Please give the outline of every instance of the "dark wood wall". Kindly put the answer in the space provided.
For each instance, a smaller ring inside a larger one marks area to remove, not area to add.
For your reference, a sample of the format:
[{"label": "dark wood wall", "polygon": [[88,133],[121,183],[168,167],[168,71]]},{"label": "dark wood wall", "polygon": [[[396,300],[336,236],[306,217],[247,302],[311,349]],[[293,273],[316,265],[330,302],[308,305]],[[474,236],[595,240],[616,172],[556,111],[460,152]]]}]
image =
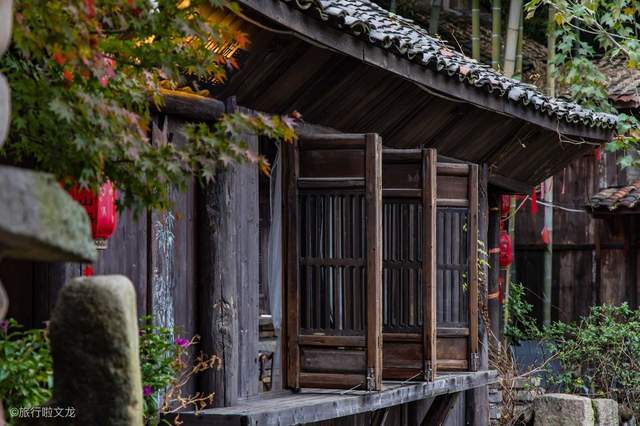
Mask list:
[{"label": "dark wood wall", "polygon": [[[125,275],[133,282],[136,292],[139,317],[149,315],[155,324],[176,329],[176,335],[188,338],[199,334],[202,338],[201,349],[210,354],[215,354],[226,360],[225,366],[197,386],[206,392],[217,391],[216,404],[230,404],[238,398],[250,396],[258,392],[257,340],[258,336],[258,175],[257,167],[243,166],[219,173],[213,186],[221,197],[225,197],[224,222],[228,228],[223,238],[214,239],[213,244],[198,252],[199,243],[213,217],[221,217],[221,213],[196,181],[189,182],[185,190],[169,189],[171,208],[161,212],[143,212],[136,216],[130,211],[119,213],[116,232],[108,241],[108,248],[99,252],[99,257],[92,267],[95,275]],[[76,263],[45,263],[5,260],[0,263],[0,278],[8,291],[11,305],[8,315],[27,327],[41,327],[50,317],[59,291],[68,280],[85,274],[87,265]],[[154,117],[151,138],[154,143],[161,139],[179,145],[185,142],[180,129],[186,122],[178,116],[159,114]],[[216,315],[224,305],[232,313],[219,322]],[[190,382],[183,391],[192,392],[198,384]],[[222,347],[234,348],[233,352],[223,351]],[[209,289],[221,290],[215,296]],[[222,258],[226,268],[218,267]],[[252,147],[258,150],[256,137]],[[245,381],[243,377],[256,377]]]},{"label": "dark wood wall", "polygon": [[[572,321],[588,313],[590,306],[603,303],[616,304],[628,302],[633,306],[637,306],[636,239],[635,232],[636,227],[634,216],[618,216],[611,220],[595,219],[585,211],[575,212],[553,208],[553,251],[552,320]],[[583,209],[593,194],[605,187],[625,184],[633,176],[634,170],[622,170],[616,165],[616,155],[602,153],[601,158],[597,159],[594,152],[573,161],[555,176],[553,190],[554,204],[577,210]],[[542,240],[541,232],[544,226],[544,206],[539,204],[537,214],[532,215],[529,200],[516,215],[515,255],[516,279],[527,287],[527,299],[534,307],[536,318],[541,321],[543,317],[542,301],[545,245]]]}]

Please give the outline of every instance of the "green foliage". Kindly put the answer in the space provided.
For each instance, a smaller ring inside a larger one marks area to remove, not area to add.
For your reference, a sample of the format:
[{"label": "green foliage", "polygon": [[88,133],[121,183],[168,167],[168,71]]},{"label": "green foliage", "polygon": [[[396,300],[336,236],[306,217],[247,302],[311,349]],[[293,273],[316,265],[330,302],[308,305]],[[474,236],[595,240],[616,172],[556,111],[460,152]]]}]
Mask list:
[{"label": "green foliage", "polygon": [[154,326],[149,317],[144,317],[140,331],[140,350],[141,374],[143,385],[145,425],[151,422],[157,423],[160,409],[158,405],[162,391],[166,389],[180,372],[180,355],[188,349],[174,342],[173,331],[163,327]]},{"label": "green foliage", "polygon": [[[164,412],[174,412],[173,408],[190,408],[200,409],[210,405],[213,400],[213,395],[181,395],[180,388],[196,374],[210,368],[216,368],[219,364],[218,358],[201,355],[193,361],[190,348],[197,342],[197,336],[190,339],[176,337],[176,330],[172,330],[152,324],[150,317],[144,317],[141,321],[139,336],[141,377],[143,385],[144,419],[147,425],[160,423],[159,413]],[[0,398],[7,414],[11,408],[27,408],[40,406],[52,397],[53,374],[49,343],[46,330],[39,329],[25,330],[12,319],[3,323],[0,333]]]},{"label": "green foliage", "polygon": [[[0,69],[7,77],[12,88],[12,115],[9,139],[4,148],[5,154],[16,161],[24,161],[61,178],[94,188],[110,179],[123,195],[120,205],[137,208],[168,208],[168,190],[171,184],[183,189],[188,179],[194,175],[204,180],[210,179],[218,168],[231,161],[251,161],[266,169],[266,160],[248,150],[240,132],[246,130],[289,141],[294,138],[292,118],[228,114],[216,125],[187,130],[196,143],[178,146],[162,141],[149,142],[151,101],[161,107],[161,89],[180,87],[192,81],[224,81],[227,70],[238,67],[234,58],[227,58],[210,47],[247,47],[247,36],[214,19],[223,2],[216,0],[126,0],[70,0],[20,0],[15,2],[15,22],[11,49],[0,61]],[[231,10],[237,10],[237,5],[229,4]]]},{"label": "green foliage", "polygon": [[540,332],[533,317],[533,306],[526,301],[525,286],[520,283],[512,282],[509,288],[509,296],[506,300],[504,308],[506,312],[508,320],[505,326],[505,337],[509,344],[517,344],[523,340],[539,338]]},{"label": "green foliage", "polygon": [[39,329],[33,330],[24,330],[13,320],[3,321],[0,333],[0,398],[7,414],[11,408],[16,409],[38,406],[42,404],[50,398],[52,393],[52,361],[49,351],[49,345],[46,330]]},{"label": "green foliage", "polygon": [[606,78],[597,68],[593,61],[603,56],[605,60],[624,58],[627,67],[640,69],[640,40],[638,36],[640,28],[640,8],[636,0],[591,0],[586,2],[574,0],[530,0],[526,7],[529,18],[544,5],[551,7],[555,14],[557,45],[554,61],[557,79],[561,87],[569,92],[570,96],[584,106],[600,111],[619,115],[616,138],[606,147],[611,151],[621,151],[625,154],[620,161],[622,166],[638,165],[634,156],[640,139],[640,122],[634,117],[619,113],[609,101]]},{"label": "green foliage", "polygon": [[588,315],[577,324],[555,323],[545,329],[544,338],[560,362],[562,370],[561,375],[550,375],[549,379],[560,385],[565,392],[590,394],[614,399],[624,404],[637,413],[640,413],[640,310],[631,310],[627,304],[619,306],[606,305],[593,307]]}]

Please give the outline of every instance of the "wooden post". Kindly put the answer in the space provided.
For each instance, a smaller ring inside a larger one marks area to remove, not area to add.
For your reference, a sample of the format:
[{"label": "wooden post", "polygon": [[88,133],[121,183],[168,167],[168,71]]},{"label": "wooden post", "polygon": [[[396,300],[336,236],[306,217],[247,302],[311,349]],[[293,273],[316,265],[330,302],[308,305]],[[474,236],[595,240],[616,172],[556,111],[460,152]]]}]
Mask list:
[{"label": "wooden post", "polygon": [[[201,383],[202,392],[215,392],[215,406],[232,406],[240,399],[258,394],[257,348],[259,311],[258,304],[258,182],[255,165],[234,165],[217,173],[215,180],[201,189],[199,200],[199,269],[200,328],[202,337],[202,348],[205,352],[219,356],[222,360],[222,367],[217,370],[209,370],[204,376]],[[247,136],[248,147],[257,151],[257,136]],[[227,111],[236,111],[235,101],[233,97],[227,104]]]},{"label": "wooden post", "polygon": [[283,342],[287,343],[284,352],[286,356],[286,379],[287,386],[293,389],[300,389],[299,372],[300,368],[298,336],[299,324],[298,310],[299,282],[299,270],[298,266],[299,252],[298,238],[299,232],[297,183],[299,171],[298,152],[299,147],[297,142],[284,146],[283,155],[283,177],[286,183],[284,187],[283,200],[286,200],[283,217],[284,229],[286,229],[286,264],[285,291],[284,316],[283,321],[286,333],[283,337]]},{"label": "wooden post", "polygon": [[[486,249],[487,245],[488,215],[489,212],[488,193],[488,168],[485,163],[480,170],[480,175],[477,179],[477,185],[475,197],[470,193],[470,206],[473,201],[478,207],[478,218],[477,239],[483,242]],[[466,391],[465,396],[467,424],[478,426],[485,426],[489,423],[488,400],[488,386],[484,386],[477,388]],[[488,342],[486,330],[487,325],[484,321],[484,315],[479,315],[479,319],[476,330],[478,337],[479,370],[484,370],[488,369]],[[478,286],[477,300],[482,300],[483,306],[486,306],[487,296],[487,281],[488,269],[486,263],[483,263],[482,270],[482,280]],[[478,175],[478,170],[477,166],[472,166],[472,174]],[[473,328],[470,325],[470,334]]]},{"label": "wooden post", "polygon": [[423,221],[423,278],[425,282],[424,288],[423,329],[423,358],[427,364],[423,368],[426,381],[435,379],[437,363],[436,352],[437,330],[436,326],[437,320],[436,315],[437,305],[436,301],[437,277],[436,269],[437,253],[437,245],[435,241],[436,235],[437,203],[437,154],[435,149],[423,150],[422,173],[423,181],[422,185]]},{"label": "wooden post", "polygon": [[491,330],[496,341],[491,341],[491,344],[498,344],[501,338],[500,321],[501,307],[499,301],[499,282],[500,271],[499,256],[500,212],[500,195],[491,192],[489,199],[488,240],[487,252],[489,261],[488,276],[488,298],[487,298],[489,318],[491,323]]},{"label": "wooden post", "polygon": [[367,221],[366,220],[367,234],[367,352],[367,390],[382,390],[382,281],[382,167],[382,145],[377,134],[366,134],[366,179]]}]

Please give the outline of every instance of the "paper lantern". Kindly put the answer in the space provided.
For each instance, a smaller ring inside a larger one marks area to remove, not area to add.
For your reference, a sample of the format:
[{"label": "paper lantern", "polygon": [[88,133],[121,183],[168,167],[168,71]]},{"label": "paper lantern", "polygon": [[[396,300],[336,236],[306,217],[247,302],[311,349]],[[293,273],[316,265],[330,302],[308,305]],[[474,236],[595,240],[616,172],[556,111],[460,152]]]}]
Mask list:
[{"label": "paper lantern", "polygon": [[513,259],[512,246],[511,238],[507,232],[503,230],[500,234],[499,240],[499,244],[500,252],[499,259],[500,267],[505,268],[512,264]]},{"label": "paper lantern", "polygon": [[69,190],[70,196],[85,208],[90,219],[93,238],[98,249],[107,249],[107,239],[112,235],[115,230],[117,222],[116,207],[117,194],[111,182],[106,182],[100,188],[97,194],[89,189],[83,189],[76,185]]}]

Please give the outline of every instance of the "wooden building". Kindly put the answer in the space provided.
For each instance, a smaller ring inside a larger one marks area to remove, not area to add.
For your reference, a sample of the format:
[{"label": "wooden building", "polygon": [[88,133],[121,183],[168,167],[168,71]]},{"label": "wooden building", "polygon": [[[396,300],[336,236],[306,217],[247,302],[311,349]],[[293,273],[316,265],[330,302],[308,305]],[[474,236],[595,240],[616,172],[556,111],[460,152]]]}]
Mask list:
[{"label": "wooden building", "polygon": [[[627,301],[632,307],[637,307],[640,300],[637,265],[637,228],[633,198],[634,184],[640,177],[639,169],[632,167],[623,168],[618,163],[621,154],[608,152],[603,148],[593,147],[554,175],[552,193],[555,207],[553,211],[553,260],[551,306],[551,320],[573,321],[588,313],[591,306],[605,303],[617,305]],[[516,280],[526,285],[528,300],[534,307],[536,316],[541,323],[543,316],[543,258],[546,247],[541,236],[544,223],[544,206],[540,205],[537,215],[532,215],[528,206],[518,211],[515,234],[515,248]],[[608,79],[609,98],[613,105],[628,114],[636,114],[640,105],[640,72],[629,69],[620,61],[600,61],[599,68]]]},{"label": "wooden building", "polygon": [[[267,156],[273,164],[271,179],[249,166],[233,166],[217,175],[215,183],[204,188],[192,183],[186,192],[173,191],[174,208],[164,213],[149,213],[135,220],[131,213],[122,214],[117,233],[94,266],[96,274],[122,273],[137,285],[139,314],[150,313],[156,322],[202,335],[202,349],[222,357],[224,366],[191,384],[191,390],[215,391],[217,408],[180,416],[186,424],[444,424],[484,424],[488,423],[487,385],[496,379],[487,366],[487,292],[498,284],[489,275],[488,264],[497,267],[497,254],[487,249],[495,245],[498,226],[494,209],[500,193],[522,191],[561,169],[589,147],[570,141],[600,143],[609,139],[616,118],[586,110],[573,103],[546,97],[531,86],[507,78],[459,53],[414,24],[365,0],[299,1],[241,0],[242,12],[227,10],[211,15],[247,32],[253,43],[248,50],[235,53],[240,67],[225,84],[210,86],[217,100],[168,91],[164,109],[155,115],[151,137],[185,144],[180,128],[187,121],[213,121],[226,110],[283,114],[299,111],[304,118],[297,144],[282,146],[247,135],[249,146]],[[82,264],[2,264],[3,279],[16,303],[12,314],[32,325],[47,319],[57,290],[71,276],[82,273]]]}]

